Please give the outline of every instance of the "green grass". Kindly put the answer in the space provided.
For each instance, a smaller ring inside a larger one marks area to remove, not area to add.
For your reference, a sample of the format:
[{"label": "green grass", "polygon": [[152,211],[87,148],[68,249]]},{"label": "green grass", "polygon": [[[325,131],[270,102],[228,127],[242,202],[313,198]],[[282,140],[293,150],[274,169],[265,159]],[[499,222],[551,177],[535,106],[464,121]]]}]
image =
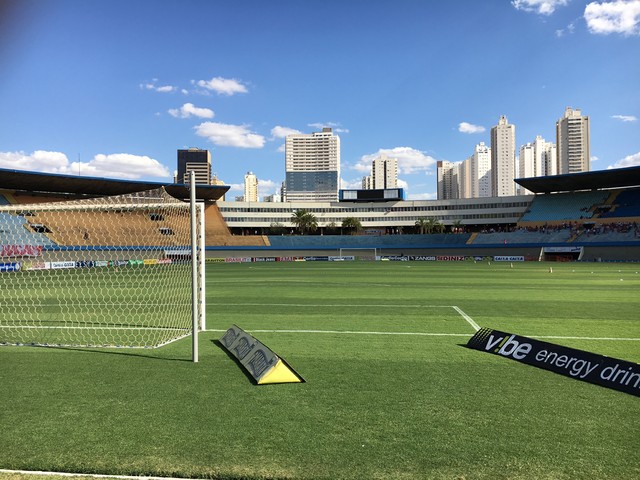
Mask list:
[{"label": "green grass", "polygon": [[[283,478],[318,479],[531,478],[586,478],[639,479],[640,459],[637,455],[640,405],[637,397],[575,380],[492,355],[462,347],[475,331],[453,305],[480,325],[526,336],[578,337],[545,340],[635,362],[640,362],[640,264],[552,264],[515,264],[403,262],[282,263],[282,264],[207,264],[207,332],[200,334],[200,363],[190,363],[189,338],[155,350],[91,350],[14,347],[0,348],[0,468],[90,473],[234,479]],[[307,381],[302,384],[253,386],[238,366],[214,343],[233,322],[246,329],[288,361]]]}]

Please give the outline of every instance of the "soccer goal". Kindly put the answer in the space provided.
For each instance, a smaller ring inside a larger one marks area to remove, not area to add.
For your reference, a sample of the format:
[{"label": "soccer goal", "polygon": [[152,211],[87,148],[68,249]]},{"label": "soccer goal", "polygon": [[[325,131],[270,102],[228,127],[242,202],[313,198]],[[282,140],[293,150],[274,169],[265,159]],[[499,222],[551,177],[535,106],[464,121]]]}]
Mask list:
[{"label": "soccer goal", "polygon": [[193,360],[197,362],[197,331],[204,328],[204,205],[195,203],[195,193],[188,203],[174,198],[162,188],[133,194],[92,199],[35,204],[0,205],[0,345],[28,345],[94,347],[158,347],[193,334]]},{"label": "soccer goal", "polygon": [[339,248],[339,254],[340,258],[344,259],[355,260],[374,261],[379,259],[379,252],[377,248]]}]

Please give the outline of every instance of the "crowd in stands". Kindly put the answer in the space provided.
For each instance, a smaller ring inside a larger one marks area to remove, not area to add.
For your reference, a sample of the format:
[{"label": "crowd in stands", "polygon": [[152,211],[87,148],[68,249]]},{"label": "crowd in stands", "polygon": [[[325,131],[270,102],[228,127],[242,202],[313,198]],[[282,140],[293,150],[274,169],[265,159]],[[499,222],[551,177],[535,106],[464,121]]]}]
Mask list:
[{"label": "crowd in stands", "polygon": [[579,228],[577,232],[579,234],[583,234],[587,236],[601,235],[605,234],[616,233],[624,234],[625,233],[633,232],[635,238],[640,238],[640,227],[637,222],[629,223],[631,222],[614,222],[616,223],[595,224],[589,228]]},{"label": "crowd in stands", "polygon": [[633,233],[634,238],[640,238],[640,224],[635,222],[587,223],[577,222],[564,222],[560,224],[550,225],[547,224],[535,226],[488,227],[483,228],[480,232],[482,234],[505,233],[517,233],[546,234],[550,235],[565,231],[569,233],[572,238],[582,237],[609,236],[613,234],[626,234]]}]

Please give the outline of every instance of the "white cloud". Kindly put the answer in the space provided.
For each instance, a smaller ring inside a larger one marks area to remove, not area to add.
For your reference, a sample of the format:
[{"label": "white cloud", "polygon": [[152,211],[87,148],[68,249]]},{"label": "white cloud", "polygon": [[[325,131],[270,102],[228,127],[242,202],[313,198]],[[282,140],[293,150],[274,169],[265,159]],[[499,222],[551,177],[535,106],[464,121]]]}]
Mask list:
[{"label": "white cloud", "polygon": [[340,123],[332,122],[321,123],[321,122],[312,123],[307,125],[318,130],[322,130],[324,128],[332,128],[334,133],[349,133],[349,129],[343,128]]},{"label": "white cloud", "polygon": [[271,180],[258,179],[258,191],[260,196],[271,195],[275,193],[279,193],[279,190],[282,184]]},{"label": "white cloud", "polygon": [[543,15],[551,15],[555,10],[558,7],[564,6],[568,4],[570,0],[512,0],[512,4],[516,9],[528,12],[534,12]]},{"label": "white cloud", "polygon": [[247,93],[248,91],[246,86],[240,81],[236,79],[227,79],[220,77],[215,77],[207,81],[203,80],[197,81],[198,86],[215,92],[221,95],[231,96],[238,93]]},{"label": "white cloud", "polygon": [[88,162],[70,162],[64,153],[38,150],[30,154],[22,152],[0,152],[0,167],[21,170],[71,175],[117,178],[135,180],[145,177],[170,178],[171,174],[167,168],[156,160],[149,157],[123,153],[106,155],[98,154]]},{"label": "white cloud", "polygon": [[629,167],[640,166],[640,152],[633,154],[628,156],[620,160],[613,165],[607,167],[607,169],[624,168]]},{"label": "white cloud", "polygon": [[458,127],[458,131],[462,133],[472,134],[485,132],[485,127],[471,124],[466,122],[461,122]]},{"label": "white cloud", "polygon": [[419,193],[415,194],[408,194],[408,200],[436,200],[437,198],[437,193]]},{"label": "white cloud", "polygon": [[637,121],[637,117],[630,115],[612,115],[611,118],[619,120],[623,122],[633,122]]},{"label": "white cloud", "polygon": [[607,35],[613,33],[620,33],[626,36],[640,34],[640,0],[635,0],[627,1],[617,0],[612,2],[604,2],[600,3],[596,2],[589,3],[585,8],[584,15],[588,28],[591,33]]},{"label": "white cloud", "polygon": [[191,103],[186,103],[178,109],[171,109],[167,112],[173,116],[179,118],[188,118],[192,116],[203,118],[213,118],[215,114],[213,111],[207,108],[202,108],[196,107]]},{"label": "white cloud", "polygon": [[362,156],[358,163],[352,169],[367,173],[371,171],[372,161],[383,154],[390,158],[398,158],[398,174],[412,174],[422,172],[426,172],[433,168],[436,163],[435,159],[416,149],[409,147],[396,147],[392,149],[381,149],[376,153]]},{"label": "white cloud", "polygon": [[556,30],[555,34],[558,38],[562,37],[566,34],[573,34],[575,30],[575,23],[571,22],[573,23],[568,24],[566,28],[567,29],[562,29]]},{"label": "white cloud", "polygon": [[215,145],[222,146],[228,146],[244,148],[262,148],[266,142],[264,137],[250,131],[247,125],[234,125],[212,122],[205,122],[195,127],[197,136],[205,137]]},{"label": "white cloud", "polygon": [[177,87],[169,85],[157,86],[156,83],[157,79],[154,79],[152,83],[146,83],[140,84],[140,88],[146,90],[150,90],[162,93],[168,93],[176,91]]},{"label": "white cloud", "polygon": [[351,190],[356,189],[362,189],[362,178],[360,178],[352,180],[346,180],[342,178],[340,180],[341,188],[343,189],[347,189]]},{"label": "white cloud", "polygon": [[271,131],[272,139],[276,139],[277,138],[281,139],[284,138],[289,135],[298,134],[303,133],[298,130],[292,128],[279,126],[275,126]]}]

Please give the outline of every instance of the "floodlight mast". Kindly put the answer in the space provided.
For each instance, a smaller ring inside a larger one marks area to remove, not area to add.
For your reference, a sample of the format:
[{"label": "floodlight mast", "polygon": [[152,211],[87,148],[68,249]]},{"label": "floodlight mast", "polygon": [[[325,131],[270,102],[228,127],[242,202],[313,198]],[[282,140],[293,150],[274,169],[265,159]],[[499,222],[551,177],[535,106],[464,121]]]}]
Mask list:
[{"label": "floodlight mast", "polygon": [[190,172],[190,205],[191,227],[191,245],[192,279],[192,361],[197,364],[198,360],[198,274],[198,263],[197,258],[198,248],[198,244],[196,224],[196,199],[195,176],[195,171]]}]

